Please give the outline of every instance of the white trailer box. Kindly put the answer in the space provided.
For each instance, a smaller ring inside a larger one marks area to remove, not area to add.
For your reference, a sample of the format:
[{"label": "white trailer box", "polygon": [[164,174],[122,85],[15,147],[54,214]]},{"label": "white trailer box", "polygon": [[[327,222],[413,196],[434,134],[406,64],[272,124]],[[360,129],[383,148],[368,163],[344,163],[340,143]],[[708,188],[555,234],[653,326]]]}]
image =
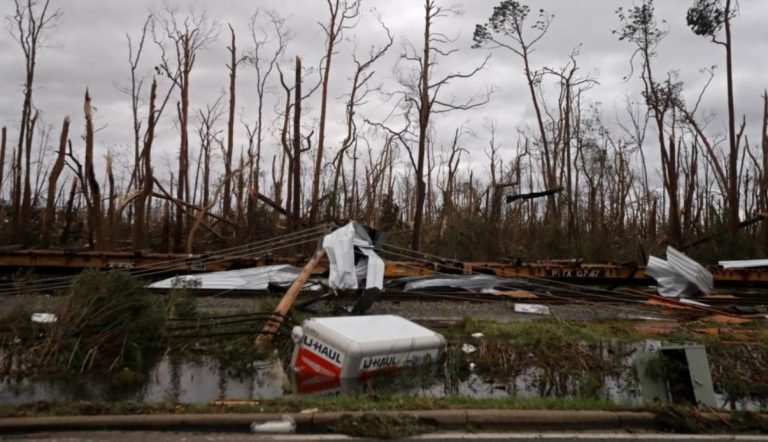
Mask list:
[{"label": "white trailer box", "polygon": [[401,317],[392,315],[381,315],[377,316],[360,316],[317,318],[306,320],[302,325],[294,328],[293,337],[296,344],[293,354],[291,366],[297,377],[306,377],[319,376],[342,379],[359,378],[366,378],[378,372],[396,370],[401,368],[430,364],[440,359],[444,354],[446,342],[443,336]]}]

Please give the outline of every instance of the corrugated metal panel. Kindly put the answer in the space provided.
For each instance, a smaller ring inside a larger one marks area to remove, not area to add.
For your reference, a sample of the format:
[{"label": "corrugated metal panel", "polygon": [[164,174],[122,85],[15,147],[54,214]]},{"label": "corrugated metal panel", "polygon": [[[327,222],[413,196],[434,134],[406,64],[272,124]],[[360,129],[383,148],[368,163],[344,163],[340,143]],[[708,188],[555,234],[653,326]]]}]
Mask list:
[{"label": "corrugated metal panel", "polygon": [[711,293],[714,289],[713,275],[699,264],[674,248],[670,246],[667,249],[667,261],[651,256],[648,261],[645,273],[657,281],[657,290],[662,296],[673,297],[689,296],[700,292]]},{"label": "corrugated metal panel", "polygon": [[206,273],[195,275],[186,275],[174,277],[152,283],[148,287],[159,289],[170,289],[177,285],[189,284],[190,287],[203,290],[251,290],[258,291],[267,289],[269,284],[289,284],[295,280],[301,270],[297,267],[289,265],[273,265],[243,269]]},{"label": "corrugated metal panel", "polygon": [[667,252],[667,260],[673,268],[675,270],[697,286],[705,294],[711,293],[714,289],[714,280],[712,274],[695,261],[672,247],[668,245]]}]

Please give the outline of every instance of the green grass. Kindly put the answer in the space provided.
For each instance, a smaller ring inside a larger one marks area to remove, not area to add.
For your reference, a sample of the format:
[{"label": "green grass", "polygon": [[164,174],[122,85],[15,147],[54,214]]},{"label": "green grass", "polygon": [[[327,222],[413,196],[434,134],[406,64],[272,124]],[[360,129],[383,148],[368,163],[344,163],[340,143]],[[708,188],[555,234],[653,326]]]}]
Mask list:
[{"label": "green grass", "polygon": [[288,413],[311,409],[316,409],[320,412],[341,412],[360,411],[364,412],[418,410],[466,409],[523,410],[641,410],[645,407],[617,405],[608,401],[589,398],[518,398],[514,397],[477,399],[455,396],[440,398],[419,397],[394,395],[381,397],[362,395],[346,395],[333,397],[315,396],[292,396],[259,401],[246,405],[180,404],[169,402],[152,403],[79,401],[73,402],[38,402],[20,405],[0,404],[0,417],[90,415],[155,414],[200,413]]},{"label": "green grass", "polygon": [[552,339],[583,342],[588,344],[601,342],[609,339],[630,342],[640,341],[646,337],[633,328],[629,321],[614,321],[582,323],[565,321],[555,317],[532,321],[521,321],[501,323],[497,322],[482,321],[472,318],[465,318],[457,328],[448,332],[448,337],[460,337],[464,338],[471,333],[482,332],[485,339],[508,339],[520,342],[535,342],[548,341]]}]

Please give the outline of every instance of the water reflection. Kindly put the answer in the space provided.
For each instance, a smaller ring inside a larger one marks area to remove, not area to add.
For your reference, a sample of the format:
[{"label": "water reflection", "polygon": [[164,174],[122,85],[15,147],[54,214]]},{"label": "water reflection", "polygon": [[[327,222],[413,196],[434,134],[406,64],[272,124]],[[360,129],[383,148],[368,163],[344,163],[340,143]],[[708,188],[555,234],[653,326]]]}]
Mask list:
[{"label": "water reflection", "polygon": [[[635,359],[640,352],[648,350],[649,343],[658,346],[656,342],[649,341],[644,343],[609,345],[599,351],[605,359],[618,358],[615,370],[600,370],[597,375],[593,372],[592,384],[585,384],[586,368],[578,368],[566,373],[545,367],[531,366],[493,375],[464,358],[451,364],[415,368],[404,372],[362,380],[342,380],[318,377],[298,378],[288,375],[279,360],[254,362],[250,370],[240,371],[235,375],[215,359],[206,357],[191,360],[166,356],[150,372],[144,381],[130,386],[116,386],[107,379],[86,378],[75,381],[61,380],[0,382],[0,403],[18,404],[42,401],[131,401],[153,403],[166,401],[176,403],[210,403],[218,399],[252,400],[273,398],[293,394],[341,395],[348,394],[381,394],[398,393],[422,397],[461,396],[471,398],[494,398],[517,397],[523,398],[588,396],[624,405],[641,404],[644,400],[639,389]],[[740,409],[760,410],[760,403],[744,400],[735,405]],[[717,394],[717,403],[723,409],[728,405],[726,394]]]},{"label": "water reflection", "polygon": [[156,367],[151,370],[145,382],[128,386],[117,386],[105,379],[86,378],[75,381],[56,380],[11,382],[7,381],[0,382],[0,403],[18,404],[39,401],[69,401],[73,400],[130,401],[154,402],[169,401],[183,403],[207,403],[222,398],[250,399],[271,398],[283,395],[286,379],[283,368],[279,361],[271,362],[258,362],[250,373],[235,377],[231,376],[217,361],[207,358],[192,360],[184,360],[173,357],[164,357]]}]

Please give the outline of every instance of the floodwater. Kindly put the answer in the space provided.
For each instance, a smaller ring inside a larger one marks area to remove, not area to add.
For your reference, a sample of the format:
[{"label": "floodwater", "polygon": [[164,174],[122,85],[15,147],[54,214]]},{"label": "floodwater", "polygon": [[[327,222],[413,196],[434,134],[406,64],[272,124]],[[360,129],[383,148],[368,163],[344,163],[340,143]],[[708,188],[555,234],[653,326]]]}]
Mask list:
[{"label": "floodwater", "polygon": [[[75,380],[0,381],[0,403],[19,404],[41,401],[132,401],[150,403],[165,402],[195,404],[206,404],[220,399],[239,400],[251,400],[266,399],[295,394],[339,395],[357,393],[399,393],[424,397],[460,396],[472,398],[490,398],[519,397],[524,398],[577,396],[579,389],[579,375],[552,380],[552,374],[538,367],[530,367],[514,376],[490,377],[472,363],[453,373],[441,366],[427,370],[409,371],[363,381],[316,378],[297,379],[292,377],[279,360],[256,362],[247,373],[234,375],[213,358],[203,357],[192,359],[164,356],[143,381],[129,386],[116,386],[107,379],[87,378]],[[642,404],[644,400],[637,378],[635,359],[638,352],[630,352],[621,362],[622,371],[601,377],[597,397],[623,406]],[[633,344],[638,351],[659,344],[655,341]],[[738,408],[750,410],[760,408],[759,404],[743,403]],[[718,393],[717,402],[723,409],[726,405],[726,398]],[[561,390],[553,389],[552,382],[558,382]],[[462,363],[472,359],[470,354]]]},{"label": "floodwater", "polygon": [[[85,378],[78,380],[25,380],[20,382],[0,381],[0,403],[19,404],[41,401],[133,401],[150,403],[167,401],[176,403],[203,404],[222,399],[243,400],[265,399],[294,394],[336,395],[358,393],[402,393],[417,396],[440,397],[454,395],[477,398],[504,397],[541,397],[535,382],[535,371],[508,380],[492,379],[469,371],[460,376],[447,374],[439,367],[425,371],[409,371],[366,380],[342,380],[318,377],[299,379],[292,377],[279,361],[257,362],[247,374],[234,376],[213,359],[202,357],[190,361],[166,356],[150,372],[143,382],[129,386],[116,386],[107,380],[95,378]],[[626,391],[621,388],[619,380],[606,378],[604,398],[623,404],[637,403],[640,399],[636,391]]]},{"label": "floodwater", "polygon": [[262,362],[255,364],[255,369],[245,376],[233,376],[225,371],[216,361],[206,358],[184,361],[165,356],[150,372],[144,382],[131,386],[116,386],[104,379],[87,378],[76,381],[50,380],[42,381],[0,382],[0,403],[13,403],[18,404],[39,401],[69,401],[73,400],[130,401],[153,402],[170,401],[180,403],[206,403],[223,398],[249,399],[272,398],[283,395],[287,379],[280,362]]}]

